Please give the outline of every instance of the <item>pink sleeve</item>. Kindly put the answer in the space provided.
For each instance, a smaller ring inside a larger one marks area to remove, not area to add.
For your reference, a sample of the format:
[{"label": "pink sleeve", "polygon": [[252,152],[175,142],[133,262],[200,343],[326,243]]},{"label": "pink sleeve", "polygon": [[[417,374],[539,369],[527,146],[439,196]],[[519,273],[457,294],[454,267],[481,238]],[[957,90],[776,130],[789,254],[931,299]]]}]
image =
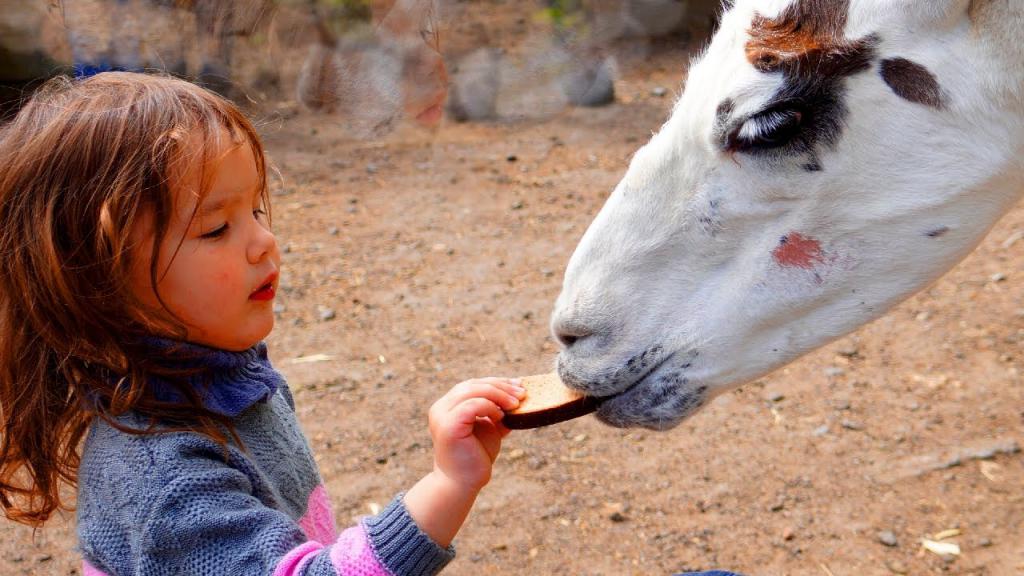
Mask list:
[{"label": "pink sleeve", "polygon": [[[357,576],[390,576],[389,572],[384,568],[375,556],[365,529],[360,524],[345,530],[330,547],[328,555],[335,574]],[[307,568],[323,553],[325,546],[321,543],[314,541],[308,541],[289,552],[276,567],[273,576],[298,576],[306,573]]]}]

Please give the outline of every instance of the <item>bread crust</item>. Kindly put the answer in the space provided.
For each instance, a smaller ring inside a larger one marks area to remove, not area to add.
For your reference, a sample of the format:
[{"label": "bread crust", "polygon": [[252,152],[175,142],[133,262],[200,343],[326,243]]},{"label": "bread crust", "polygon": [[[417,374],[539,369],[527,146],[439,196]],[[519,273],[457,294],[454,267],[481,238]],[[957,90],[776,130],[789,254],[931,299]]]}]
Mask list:
[{"label": "bread crust", "polygon": [[527,429],[545,426],[576,418],[593,412],[597,407],[598,403],[596,399],[565,387],[556,373],[522,377],[521,384],[527,391],[527,395],[515,410],[506,411],[502,421],[508,429]]}]

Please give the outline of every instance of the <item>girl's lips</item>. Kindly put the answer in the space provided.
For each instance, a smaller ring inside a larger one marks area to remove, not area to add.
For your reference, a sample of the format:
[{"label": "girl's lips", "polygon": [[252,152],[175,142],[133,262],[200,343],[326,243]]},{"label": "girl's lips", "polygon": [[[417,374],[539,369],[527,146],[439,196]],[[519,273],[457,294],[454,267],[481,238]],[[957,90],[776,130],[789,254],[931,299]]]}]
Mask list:
[{"label": "girl's lips", "polygon": [[278,277],[278,273],[275,271],[270,274],[259,288],[250,294],[249,299],[257,301],[265,301],[272,300],[275,295],[275,283]]},{"label": "girl's lips", "polygon": [[261,301],[267,301],[272,300],[275,296],[275,289],[272,283],[270,283],[252,293],[249,298],[250,300]]}]

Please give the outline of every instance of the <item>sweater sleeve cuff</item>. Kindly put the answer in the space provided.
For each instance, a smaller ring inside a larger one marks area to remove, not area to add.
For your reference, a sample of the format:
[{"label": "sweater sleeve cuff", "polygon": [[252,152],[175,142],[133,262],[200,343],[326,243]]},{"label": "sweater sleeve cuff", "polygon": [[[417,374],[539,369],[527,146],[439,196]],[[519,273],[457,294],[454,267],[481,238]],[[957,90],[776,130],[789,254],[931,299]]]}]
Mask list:
[{"label": "sweater sleeve cuff", "polygon": [[442,570],[455,556],[454,547],[442,548],[423,532],[408,513],[403,501],[404,493],[400,493],[378,514],[364,519],[363,523],[371,544],[380,562],[395,576],[433,576]]}]

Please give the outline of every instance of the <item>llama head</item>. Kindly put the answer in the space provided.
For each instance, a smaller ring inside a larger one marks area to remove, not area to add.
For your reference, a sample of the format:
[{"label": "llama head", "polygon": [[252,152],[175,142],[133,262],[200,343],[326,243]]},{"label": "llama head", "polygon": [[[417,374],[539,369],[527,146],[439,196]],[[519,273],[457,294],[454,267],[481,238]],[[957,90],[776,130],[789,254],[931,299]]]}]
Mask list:
[{"label": "llama head", "polygon": [[719,393],[764,374],[864,324],[940,276],[966,255],[1021,193],[1024,138],[1020,48],[1024,40],[1024,9],[1011,3],[958,0],[739,0],[723,14],[720,28],[703,55],[690,68],[686,89],[661,130],[639,152],[572,255],[552,319],[552,330],[563,347],[558,360],[559,373],[570,386],[604,398],[597,416],[613,426],[673,427]]}]

